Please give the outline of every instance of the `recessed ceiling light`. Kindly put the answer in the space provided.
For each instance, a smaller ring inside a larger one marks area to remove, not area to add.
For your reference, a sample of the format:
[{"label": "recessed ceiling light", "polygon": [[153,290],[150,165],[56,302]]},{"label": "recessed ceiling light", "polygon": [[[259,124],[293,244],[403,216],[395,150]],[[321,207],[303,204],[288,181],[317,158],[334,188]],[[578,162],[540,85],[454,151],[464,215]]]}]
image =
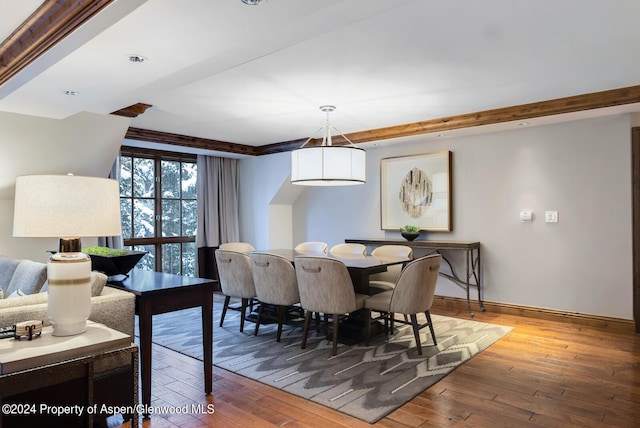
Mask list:
[{"label": "recessed ceiling light", "polygon": [[527,122],[521,122],[520,121],[519,126],[526,126],[530,124]]},{"label": "recessed ceiling light", "polygon": [[443,137],[447,135],[444,133],[440,133],[436,135],[438,136],[436,137]]},{"label": "recessed ceiling light", "polygon": [[139,55],[132,54],[127,57],[130,62],[137,63],[142,63],[146,61],[147,59],[146,57]]},{"label": "recessed ceiling light", "polygon": [[64,89],[63,94],[70,96],[76,96],[80,94],[78,91],[69,90],[65,90]]}]

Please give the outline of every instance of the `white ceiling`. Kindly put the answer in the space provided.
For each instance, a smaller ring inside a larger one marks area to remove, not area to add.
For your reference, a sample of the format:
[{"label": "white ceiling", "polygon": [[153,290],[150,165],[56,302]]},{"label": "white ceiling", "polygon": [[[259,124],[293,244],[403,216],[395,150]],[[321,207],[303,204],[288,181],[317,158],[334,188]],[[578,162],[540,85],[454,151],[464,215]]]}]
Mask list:
[{"label": "white ceiling", "polygon": [[[640,84],[640,1],[634,0],[517,0],[268,0],[260,6],[248,6],[237,0],[118,0],[86,25],[0,88],[0,111],[62,119],[79,112],[109,113],[139,102],[154,105],[131,122],[134,127],[257,146],[308,137],[325,121],[319,105],[332,104],[337,107],[330,120],[343,133],[347,133]],[[7,36],[41,1],[0,0],[0,38]],[[130,54],[142,55],[148,60],[138,65],[126,60]],[[80,93],[73,97],[62,95],[66,89]],[[624,106],[623,111],[638,110],[637,106]],[[602,114],[621,111],[607,108]]]}]

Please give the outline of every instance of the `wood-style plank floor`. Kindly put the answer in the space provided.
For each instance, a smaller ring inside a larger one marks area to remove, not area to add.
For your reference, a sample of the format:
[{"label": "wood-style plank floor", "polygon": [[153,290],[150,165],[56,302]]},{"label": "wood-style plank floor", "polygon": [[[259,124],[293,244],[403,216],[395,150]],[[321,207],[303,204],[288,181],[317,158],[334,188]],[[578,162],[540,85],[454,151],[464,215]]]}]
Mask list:
[{"label": "wood-style plank floor", "polygon": [[[476,312],[476,320],[516,327],[514,331],[458,368],[451,374],[375,425],[381,427],[444,427],[453,426],[478,427],[640,427],[640,335],[613,332],[596,328],[501,314]],[[155,345],[153,351],[153,406],[213,405],[213,413],[154,415],[140,424],[147,428],[170,427],[362,427],[370,425],[359,420],[230,372],[214,367],[213,395],[203,395],[202,362]],[[469,314],[453,309],[433,308],[431,313],[464,318]]]}]

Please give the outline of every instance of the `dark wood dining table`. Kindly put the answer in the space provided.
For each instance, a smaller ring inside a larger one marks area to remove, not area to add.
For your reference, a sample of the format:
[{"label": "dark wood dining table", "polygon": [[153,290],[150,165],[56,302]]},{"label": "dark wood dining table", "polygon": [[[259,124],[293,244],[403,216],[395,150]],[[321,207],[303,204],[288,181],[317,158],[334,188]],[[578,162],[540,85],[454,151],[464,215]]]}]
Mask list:
[{"label": "dark wood dining table", "polygon": [[[325,257],[335,259],[344,263],[348,270],[356,293],[370,295],[369,282],[370,275],[386,271],[388,266],[405,263],[412,260],[409,258],[386,258],[376,257],[369,255],[344,255],[338,256],[330,254],[311,252],[300,252],[293,249],[270,249],[255,252],[276,254],[284,257],[295,264],[295,258],[307,256],[316,257]],[[339,341],[348,345],[352,345],[365,339],[365,320],[358,311],[342,319],[340,323],[339,336]],[[381,332],[381,328],[376,321],[370,325],[370,330],[372,334],[377,334]]]},{"label": "dark wood dining table", "polygon": [[369,279],[370,275],[386,271],[388,266],[405,263],[412,259],[406,258],[384,258],[367,255],[344,255],[338,256],[324,253],[306,252],[299,252],[292,249],[270,249],[256,252],[267,252],[285,257],[293,263],[296,257],[301,256],[305,256],[326,257],[338,260],[345,264],[350,274],[353,284],[355,293],[366,294],[370,294],[369,283]]}]

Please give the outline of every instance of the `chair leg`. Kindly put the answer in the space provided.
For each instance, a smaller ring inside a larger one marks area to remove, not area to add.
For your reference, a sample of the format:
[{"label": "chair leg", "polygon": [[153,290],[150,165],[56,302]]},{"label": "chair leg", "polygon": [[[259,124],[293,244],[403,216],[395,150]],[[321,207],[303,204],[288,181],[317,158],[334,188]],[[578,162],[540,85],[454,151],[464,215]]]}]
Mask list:
[{"label": "chair leg", "polygon": [[277,342],[280,342],[282,333],[284,320],[285,316],[285,312],[286,308],[282,305],[278,305],[278,323],[277,338]]},{"label": "chair leg", "polygon": [[339,319],[339,315],[337,314],[333,314],[333,350],[332,354],[334,357],[337,353],[337,345],[338,333]]},{"label": "chair leg", "polygon": [[371,310],[366,308],[364,310],[365,317],[364,315],[365,323],[365,346],[369,346],[371,331]]},{"label": "chair leg", "polygon": [[247,298],[243,298],[242,297],[241,302],[242,300],[241,311],[240,332],[243,332],[245,319],[246,315],[246,311],[248,304],[248,300]]},{"label": "chair leg", "polygon": [[305,349],[307,340],[309,326],[311,319],[312,312],[310,311],[306,311],[305,317],[305,321],[303,331],[303,337],[301,347],[301,349]]},{"label": "chair leg", "polygon": [[413,329],[414,335],[416,341],[416,345],[418,352],[419,355],[422,355],[422,351],[419,333],[419,327],[417,322],[417,318],[416,314],[411,314],[410,316]]},{"label": "chair leg", "polygon": [[434,346],[437,345],[437,342],[433,326],[431,318],[430,313],[429,311],[425,311],[425,313],[431,334],[434,344]]},{"label": "chair leg", "polygon": [[231,297],[229,296],[225,296],[225,299],[222,312],[220,321],[219,326],[221,327],[223,326],[223,322],[229,305]]},{"label": "chair leg", "polygon": [[257,336],[258,334],[260,323],[260,319],[262,312],[264,304],[262,303],[260,303],[258,307],[258,311],[257,318],[255,323],[255,327],[254,336]]}]

